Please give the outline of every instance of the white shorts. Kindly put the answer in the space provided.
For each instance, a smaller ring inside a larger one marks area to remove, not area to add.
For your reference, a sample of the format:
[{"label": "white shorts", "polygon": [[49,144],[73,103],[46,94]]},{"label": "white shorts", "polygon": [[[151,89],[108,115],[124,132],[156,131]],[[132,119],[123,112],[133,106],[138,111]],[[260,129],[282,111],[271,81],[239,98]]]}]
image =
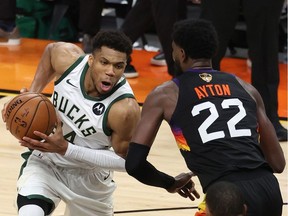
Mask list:
[{"label": "white shorts", "polygon": [[17,185],[18,193],[25,196],[47,200],[53,202],[56,208],[60,201],[63,200],[66,204],[65,215],[74,216],[72,215],[78,216],[82,215],[89,216],[109,216],[113,215],[113,202],[112,195],[116,187],[115,183],[113,180],[113,172],[106,170],[92,169],[68,168],[58,167],[48,158],[43,154],[39,154],[40,152],[34,150],[29,158],[26,166],[23,170],[23,172],[18,180]]}]

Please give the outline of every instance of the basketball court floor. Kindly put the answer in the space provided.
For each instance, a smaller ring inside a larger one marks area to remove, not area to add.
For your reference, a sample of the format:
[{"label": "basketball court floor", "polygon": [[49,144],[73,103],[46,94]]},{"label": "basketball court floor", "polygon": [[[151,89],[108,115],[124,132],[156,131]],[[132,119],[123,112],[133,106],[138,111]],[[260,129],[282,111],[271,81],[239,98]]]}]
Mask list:
[{"label": "basketball court floor", "polygon": [[[161,215],[170,216],[175,216],[194,215],[197,209],[197,205],[202,201],[203,196],[199,182],[197,177],[193,177],[197,188],[201,195],[200,199],[192,202],[188,199],[184,199],[177,194],[171,194],[162,189],[147,186],[138,182],[133,178],[124,173],[115,172],[115,180],[118,185],[114,195],[115,209],[115,215],[132,216],[157,216]],[[10,47],[0,47],[0,108],[2,109],[4,103],[19,92],[19,89],[23,87],[29,87],[31,82],[39,60],[45,46],[50,41],[34,39],[29,39],[23,38],[20,46]],[[13,216],[18,214],[14,205],[16,194],[16,183],[19,169],[23,161],[19,155],[27,149],[20,147],[17,140],[6,130],[1,117],[0,124],[0,131],[1,135],[0,148],[0,201],[1,205],[0,212],[0,216]],[[161,127],[150,153],[149,159],[157,168],[174,176],[182,172],[189,172],[180,154],[168,125],[164,122]],[[159,67],[150,65],[150,59],[157,53],[153,52],[135,50],[132,56],[133,64],[137,69],[140,75],[138,78],[128,80],[132,87],[140,105],[143,103],[148,93],[157,85],[172,78],[167,74],[166,67]],[[282,119],[281,123],[287,128],[287,64],[280,63],[280,73],[281,79],[279,89],[279,115]],[[226,57],[223,61],[223,70],[234,73],[246,81],[250,82],[250,75],[251,71],[246,63],[246,59]],[[282,174],[276,174],[279,181],[284,201],[283,216],[288,215],[288,169],[286,165],[286,168]],[[61,203],[54,213],[53,216],[59,216],[64,214],[65,205]],[[288,157],[288,142],[280,142],[287,159]],[[52,82],[45,89],[43,93],[49,96],[52,92]]]}]

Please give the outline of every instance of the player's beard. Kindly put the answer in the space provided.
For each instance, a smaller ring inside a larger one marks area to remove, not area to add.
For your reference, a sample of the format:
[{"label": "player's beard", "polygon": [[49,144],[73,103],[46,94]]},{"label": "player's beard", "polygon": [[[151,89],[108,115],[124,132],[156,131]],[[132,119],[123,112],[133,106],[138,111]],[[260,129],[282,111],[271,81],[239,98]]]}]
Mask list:
[{"label": "player's beard", "polygon": [[181,76],[179,75],[183,74],[183,71],[180,64],[179,60],[175,59],[174,62],[174,77]]}]

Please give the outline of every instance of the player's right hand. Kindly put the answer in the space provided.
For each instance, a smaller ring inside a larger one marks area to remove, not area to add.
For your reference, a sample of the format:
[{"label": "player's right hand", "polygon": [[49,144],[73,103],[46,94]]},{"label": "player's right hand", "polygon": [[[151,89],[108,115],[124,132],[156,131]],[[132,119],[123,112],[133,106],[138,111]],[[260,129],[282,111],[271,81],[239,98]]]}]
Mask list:
[{"label": "player's right hand", "polygon": [[34,134],[42,139],[41,141],[24,136],[19,142],[21,145],[31,149],[40,150],[38,151],[46,152],[59,153],[57,154],[65,155],[66,151],[68,147],[68,142],[63,138],[62,124],[61,120],[58,116],[57,120],[56,129],[54,133],[50,135],[47,135],[38,131],[34,131]]},{"label": "player's right hand", "polygon": [[196,197],[197,199],[201,197],[195,188],[195,183],[191,180],[192,176],[196,176],[191,172],[187,173],[182,173],[176,176],[175,179],[175,183],[168,189],[167,190],[168,192],[173,193],[177,192],[179,195],[185,198],[189,197],[189,199],[193,201],[194,201]]}]

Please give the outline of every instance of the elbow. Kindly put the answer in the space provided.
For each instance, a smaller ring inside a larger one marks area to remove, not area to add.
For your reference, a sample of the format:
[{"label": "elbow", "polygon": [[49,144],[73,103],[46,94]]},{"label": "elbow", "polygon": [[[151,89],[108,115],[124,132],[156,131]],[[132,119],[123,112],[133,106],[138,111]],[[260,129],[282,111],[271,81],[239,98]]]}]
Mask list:
[{"label": "elbow", "polygon": [[140,169],[140,166],[134,161],[132,161],[128,158],[127,158],[125,163],[125,167],[126,171],[129,175],[134,177],[135,176],[136,176]]},{"label": "elbow", "polygon": [[145,170],[146,159],[150,149],[148,146],[143,145],[135,143],[130,143],[128,152],[126,157],[125,166],[127,173],[135,178],[140,177],[143,172],[144,168]]},{"label": "elbow", "polygon": [[271,168],[272,168],[274,173],[282,173],[284,170],[286,165],[286,161],[284,157],[284,156],[280,158],[282,159],[277,158],[279,159],[273,162],[273,163],[271,162],[269,163]]},{"label": "elbow", "polygon": [[286,164],[285,160],[284,162],[277,164],[272,167],[274,173],[282,173],[284,171]]}]

